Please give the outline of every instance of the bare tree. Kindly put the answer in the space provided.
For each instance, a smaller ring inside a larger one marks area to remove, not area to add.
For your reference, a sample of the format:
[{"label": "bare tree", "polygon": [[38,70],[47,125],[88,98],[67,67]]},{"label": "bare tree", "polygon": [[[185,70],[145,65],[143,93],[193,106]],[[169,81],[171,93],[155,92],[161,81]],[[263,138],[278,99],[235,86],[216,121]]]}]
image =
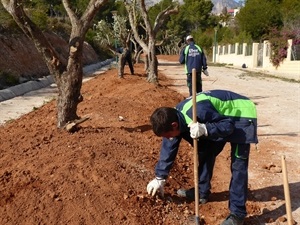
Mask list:
[{"label": "bare tree", "polygon": [[[174,2],[165,9],[160,12],[157,16],[152,27],[145,4],[145,0],[126,0],[125,3],[129,18],[129,20],[135,39],[141,47],[143,51],[146,56],[146,62],[147,80],[148,82],[157,83],[158,81],[158,64],[157,57],[155,51],[155,42],[156,36],[159,30],[166,21],[169,15],[178,13],[178,2]],[[144,38],[139,35],[138,30],[139,26],[144,28],[146,32],[146,37]],[[141,25],[139,19],[137,18],[141,15],[143,23]]]},{"label": "bare tree", "polygon": [[13,18],[26,35],[31,39],[42,56],[51,74],[53,75],[58,88],[57,111],[57,128],[63,128],[69,122],[73,121],[79,118],[77,114],[77,106],[83,99],[81,92],[83,73],[83,67],[82,56],[85,36],[95,15],[108,0],[90,0],[85,11],[79,19],[75,12],[71,9],[70,0],[62,0],[63,5],[69,17],[72,27],[71,33],[69,39],[69,53],[67,61],[62,58],[47,39],[44,34],[39,28],[27,15],[22,0],[0,0],[4,7]]},{"label": "bare tree", "polygon": [[127,26],[128,20],[126,17],[118,15],[116,11],[113,13],[113,17],[114,21],[112,25],[104,20],[99,21],[95,27],[96,29],[96,35],[95,39],[101,47],[106,49],[110,51],[117,56],[117,67],[118,75],[121,79],[124,74],[124,69],[126,62],[126,56],[130,54],[131,56],[131,42],[135,41],[133,40],[131,29],[130,31]]}]

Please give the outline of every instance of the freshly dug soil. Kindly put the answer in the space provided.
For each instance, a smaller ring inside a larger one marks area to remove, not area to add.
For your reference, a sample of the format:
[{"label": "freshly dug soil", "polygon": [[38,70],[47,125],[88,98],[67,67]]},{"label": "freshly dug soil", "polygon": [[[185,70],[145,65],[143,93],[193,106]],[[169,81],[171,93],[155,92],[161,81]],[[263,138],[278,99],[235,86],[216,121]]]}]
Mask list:
[{"label": "freshly dug soil", "polygon": [[[83,84],[82,93],[84,100],[79,106],[78,111],[79,116],[90,116],[89,120],[81,124],[78,131],[71,133],[56,128],[56,104],[55,100],[23,116],[0,127],[0,224],[13,225],[52,224],[93,225],[97,224],[110,225],[122,224],[135,225],[173,225],[194,224],[194,202],[188,202],[176,195],[177,189],[184,187],[188,188],[193,186],[193,148],[183,141],[175,164],[165,187],[165,198],[151,197],[146,193],[147,183],[154,178],[154,167],[159,155],[161,138],[155,136],[150,128],[149,118],[154,109],[161,106],[174,106],[187,96],[176,91],[173,79],[169,79],[160,69],[160,85],[156,86],[147,82],[143,64],[134,64],[136,75],[130,75],[129,69],[126,65],[124,79],[118,79],[116,68],[109,70]],[[244,225],[256,225],[284,221],[276,224],[286,224],[284,197],[280,171],[274,170],[280,166],[280,158],[272,162],[276,153],[280,157],[281,152],[292,151],[289,147],[283,145],[283,139],[290,141],[290,137],[269,135],[263,136],[268,132],[260,131],[260,140],[259,151],[252,145],[249,173],[249,200],[247,204],[248,216]],[[201,224],[219,225],[228,214],[228,189],[230,178],[230,166],[229,147],[227,145],[217,160],[212,183],[212,193],[210,201],[204,205],[200,205]],[[296,189],[298,194],[300,185],[299,181],[291,183],[291,195],[296,199]],[[296,176],[300,171],[298,164],[289,164],[289,170]],[[168,61],[177,60],[178,56],[160,57]],[[293,211],[298,210],[299,198],[293,205]],[[267,117],[269,110],[259,112]],[[260,126],[268,126],[264,121],[260,121]],[[294,218],[298,223],[300,218]],[[210,78],[206,78],[208,83]]]}]

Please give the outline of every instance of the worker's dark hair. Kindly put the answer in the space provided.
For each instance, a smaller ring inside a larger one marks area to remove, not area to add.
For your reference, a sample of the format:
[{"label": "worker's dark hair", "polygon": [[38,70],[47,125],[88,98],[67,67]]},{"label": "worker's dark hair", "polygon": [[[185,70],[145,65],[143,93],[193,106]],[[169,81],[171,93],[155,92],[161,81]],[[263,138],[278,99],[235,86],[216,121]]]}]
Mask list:
[{"label": "worker's dark hair", "polygon": [[173,130],[172,125],[173,122],[178,122],[177,110],[175,108],[167,107],[159,107],[161,108],[157,108],[153,113],[150,118],[150,122],[152,126],[153,131],[157,136],[161,136],[162,134],[170,131]]}]

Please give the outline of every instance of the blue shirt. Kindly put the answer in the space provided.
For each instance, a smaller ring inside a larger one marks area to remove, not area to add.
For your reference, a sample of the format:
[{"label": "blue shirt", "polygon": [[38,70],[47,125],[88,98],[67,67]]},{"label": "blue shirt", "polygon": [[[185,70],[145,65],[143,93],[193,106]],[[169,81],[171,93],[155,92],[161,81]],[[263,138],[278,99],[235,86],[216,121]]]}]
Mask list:
[{"label": "blue shirt", "polygon": [[196,70],[196,72],[201,73],[203,68],[203,70],[206,70],[207,68],[207,64],[205,55],[203,51],[198,45],[194,44],[194,42],[192,42],[187,46],[180,52],[180,56],[179,60],[180,64],[185,64],[185,71],[187,74],[192,73],[192,69],[195,68]]},{"label": "blue shirt", "polygon": [[[208,137],[201,137],[201,139],[205,139],[213,141],[219,141],[235,143],[258,143],[257,134],[257,118],[255,105],[251,100],[244,96],[229,91],[221,90],[211,90],[213,91],[201,92],[196,95],[197,109],[197,122],[205,124],[208,132]],[[160,157],[155,168],[155,173],[157,177],[167,178],[169,172],[175,160],[181,140],[184,139],[193,145],[193,140],[190,136],[190,130],[188,125],[192,120],[192,99],[188,98],[178,104],[176,108],[178,111],[178,120],[180,132],[180,135],[171,139],[163,138],[160,153]]]}]

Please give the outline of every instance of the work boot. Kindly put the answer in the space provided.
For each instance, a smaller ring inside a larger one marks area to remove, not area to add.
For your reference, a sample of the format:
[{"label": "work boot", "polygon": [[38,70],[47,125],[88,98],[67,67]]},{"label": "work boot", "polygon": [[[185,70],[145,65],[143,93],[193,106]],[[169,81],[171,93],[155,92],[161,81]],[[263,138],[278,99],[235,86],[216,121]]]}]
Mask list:
[{"label": "work boot", "polygon": [[[195,198],[195,190],[196,189],[192,188],[187,190],[185,189],[179,189],[177,192],[177,193],[179,197],[183,197],[189,200],[193,200],[194,202]],[[208,202],[208,199],[206,198],[201,198],[200,196],[199,202],[200,204],[204,204]]]},{"label": "work boot", "polygon": [[231,214],[220,224],[223,225],[243,225],[244,223],[244,219],[240,218],[233,214]]}]

